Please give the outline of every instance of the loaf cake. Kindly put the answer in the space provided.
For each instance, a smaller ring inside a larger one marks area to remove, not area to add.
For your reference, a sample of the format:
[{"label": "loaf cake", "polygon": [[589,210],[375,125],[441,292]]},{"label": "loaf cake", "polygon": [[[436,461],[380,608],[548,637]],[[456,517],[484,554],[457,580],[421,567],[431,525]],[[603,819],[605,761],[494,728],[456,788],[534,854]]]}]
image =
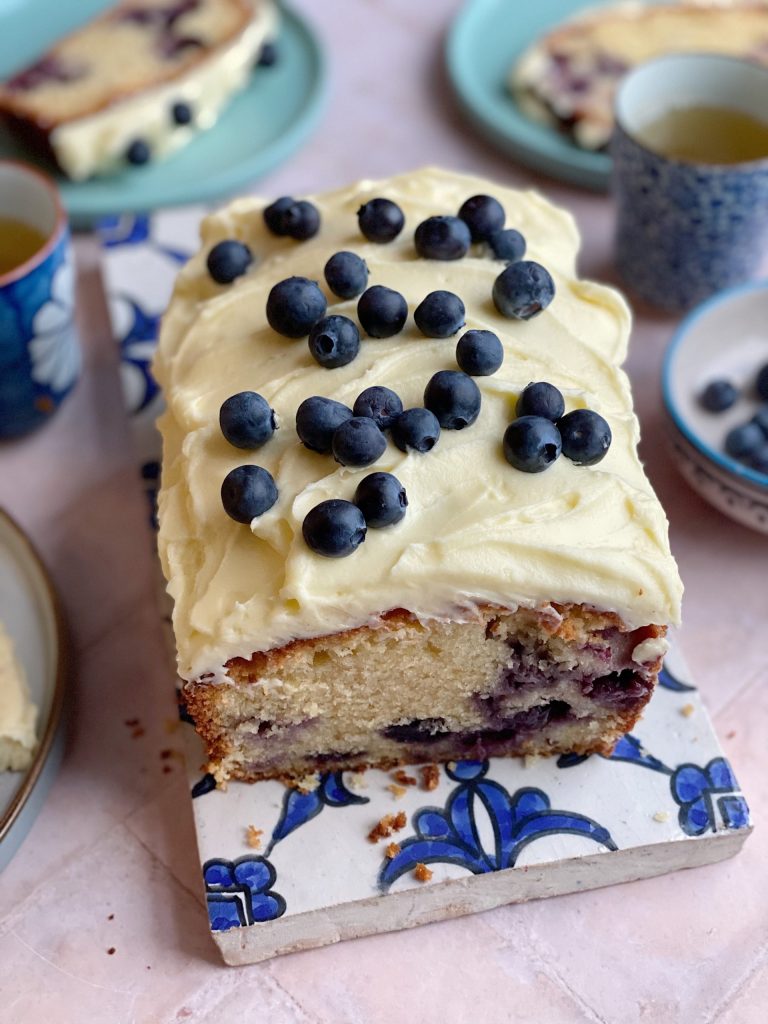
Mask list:
[{"label": "loaf cake", "polygon": [[531,118],[557,127],[579,146],[592,151],[606,148],[613,130],[613,106],[616,89],[623,76],[636,65],[668,53],[705,52],[724,54],[768,64],[768,6],[758,0],[727,4],[682,2],[677,4],[649,4],[630,2],[596,8],[563,23],[534,43],[513,66],[510,76],[510,88],[522,110]]},{"label": "loaf cake", "polygon": [[34,64],[21,70],[0,87],[0,111],[18,135],[51,158],[70,179],[79,180],[154,161],[185,145],[195,134],[211,127],[231,97],[245,86],[262,47],[275,31],[276,19],[272,0],[126,0],[57,43]]},{"label": "loaf cake", "polygon": [[0,622],[0,771],[22,771],[29,767],[37,744],[35,732],[37,710],[30,698],[23,670],[14,652],[12,641],[2,622]]},{"label": "loaf cake", "polygon": [[623,370],[631,318],[618,293],[576,277],[578,234],[572,218],[534,192],[512,191],[469,176],[427,169],[382,181],[366,181],[310,200],[242,198],[202,221],[202,250],[181,270],[161,332],[154,370],[165,394],[159,548],[171,597],[183,702],[204,742],[215,779],[301,778],[316,770],[568,751],[606,753],[636,721],[652,692],[666,647],[666,627],[678,621],[681,585],[668,544],[666,518],[637,457],[638,426]]}]

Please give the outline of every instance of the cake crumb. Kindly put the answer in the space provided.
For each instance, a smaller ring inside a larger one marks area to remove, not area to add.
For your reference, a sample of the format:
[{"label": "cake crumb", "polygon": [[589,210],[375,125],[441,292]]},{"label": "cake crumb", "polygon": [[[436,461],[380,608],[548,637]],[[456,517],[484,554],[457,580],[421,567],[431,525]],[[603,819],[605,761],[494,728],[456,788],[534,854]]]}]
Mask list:
[{"label": "cake crumb", "polygon": [[168,774],[172,772],[172,767],[170,764],[166,763],[167,764],[163,764],[162,769],[163,774]]},{"label": "cake crumb", "polygon": [[729,740],[733,739],[736,735],[736,730],[731,730],[725,734],[725,738]]},{"label": "cake crumb", "polygon": [[112,913],[108,915],[107,919],[108,921],[112,921],[114,918],[114,913]]},{"label": "cake crumb", "polygon": [[116,951],[116,947],[109,947],[106,951],[108,955],[114,955]]},{"label": "cake crumb", "polygon": [[420,770],[422,778],[422,788],[427,791],[433,791],[439,786],[439,768],[434,764],[422,766]]},{"label": "cake crumb", "polygon": [[433,872],[422,862],[417,863],[413,873],[415,878],[420,882],[425,883],[431,880],[433,876]]},{"label": "cake crumb", "polygon": [[361,771],[350,772],[348,776],[348,784],[350,788],[356,790],[367,789],[367,784],[365,781],[365,770],[359,770]]},{"label": "cake crumb", "polygon": [[695,712],[695,708],[693,704],[689,703],[683,706],[680,710],[680,714],[687,718],[692,716]]},{"label": "cake crumb", "polygon": [[141,737],[145,735],[145,730],[142,726],[138,725],[133,728],[131,735],[131,739],[136,739]]},{"label": "cake crumb", "polygon": [[407,792],[407,788],[403,786],[399,785],[393,783],[386,786],[386,790],[390,791],[395,799],[399,799],[403,797]]},{"label": "cake crumb", "polygon": [[390,842],[387,846],[385,850],[385,855],[388,859],[392,859],[399,853],[401,849],[400,845],[396,842]]},{"label": "cake crumb", "polygon": [[657,822],[662,823],[668,821],[669,817],[669,812],[665,811],[657,811],[653,816],[653,820]]},{"label": "cake crumb", "polygon": [[394,820],[393,827],[395,831],[399,831],[406,827],[407,822],[407,818],[404,811],[400,811],[395,816]]},{"label": "cake crumb", "polygon": [[392,832],[401,830],[407,825],[407,819],[405,812],[401,811],[396,815],[386,814],[380,820],[368,834],[368,838],[370,842],[375,843],[381,839],[391,836]]},{"label": "cake crumb", "polygon": [[417,783],[416,777],[410,775],[402,769],[399,769],[392,773],[393,780],[402,786],[415,786]]},{"label": "cake crumb", "polygon": [[319,782],[318,774],[311,773],[295,781],[294,786],[298,791],[304,794],[308,794],[318,788]]},{"label": "cake crumb", "polygon": [[260,849],[262,844],[261,836],[263,835],[263,830],[257,828],[253,825],[248,825],[246,829],[246,842],[249,847],[256,850]]},{"label": "cake crumb", "polygon": [[129,728],[134,728],[140,725],[140,721],[139,718],[132,718],[124,720],[125,726]]}]

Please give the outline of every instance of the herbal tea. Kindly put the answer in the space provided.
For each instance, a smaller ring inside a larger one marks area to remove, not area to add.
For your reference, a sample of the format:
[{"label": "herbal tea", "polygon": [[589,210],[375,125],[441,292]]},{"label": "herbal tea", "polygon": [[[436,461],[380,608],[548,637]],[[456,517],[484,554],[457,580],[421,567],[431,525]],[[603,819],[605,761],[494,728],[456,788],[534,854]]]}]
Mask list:
[{"label": "herbal tea", "polygon": [[717,164],[734,164],[768,157],[768,125],[749,114],[724,108],[699,106],[670,110],[657,120],[644,127],[639,134],[640,141],[654,151],[668,158],[696,163]]},{"label": "herbal tea", "polygon": [[45,244],[46,238],[36,229],[23,222],[10,218],[0,216],[0,275],[6,274],[24,263],[37,253]]}]

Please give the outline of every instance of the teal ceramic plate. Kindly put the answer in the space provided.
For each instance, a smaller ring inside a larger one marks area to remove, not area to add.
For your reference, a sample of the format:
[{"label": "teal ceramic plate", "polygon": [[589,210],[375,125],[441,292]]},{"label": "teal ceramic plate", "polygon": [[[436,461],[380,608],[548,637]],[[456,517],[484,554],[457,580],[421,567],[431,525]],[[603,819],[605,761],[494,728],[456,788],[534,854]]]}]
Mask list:
[{"label": "teal ceramic plate", "polygon": [[[250,86],[234,99],[213,129],[192,141],[186,148],[154,166],[128,169],[117,176],[81,183],[58,180],[65,206],[75,224],[85,224],[105,214],[145,211],[169,205],[208,201],[241,188],[285,160],[300,144],[318,121],[326,90],[325,63],[318,42],[306,24],[292,11],[282,7],[282,23],[278,39],[279,61],[271,68],[255,68]],[[107,5],[103,0],[78,0],[77,4],[53,0],[0,0],[0,79],[7,76],[43,51],[52,41]],[[5,128],[0,126],[0,156],[21,156],[23,152]]]},{"label": "teal ceramic plate", "polygon": [[553,128],[531,121],[519,110],[507,88],[509,70],[517,59],[536,39],[562,21],[574,16],[581,10],[616,2],[612,0],[539,0],[531,4],[501,0],[468,0],[451,27],[446,44],[446,58],[449,77],[463,109],[479,129],[499,147],[524,164],[560,179],[598,190],[608,188],[611,164],[608,155],[581,150]]}]

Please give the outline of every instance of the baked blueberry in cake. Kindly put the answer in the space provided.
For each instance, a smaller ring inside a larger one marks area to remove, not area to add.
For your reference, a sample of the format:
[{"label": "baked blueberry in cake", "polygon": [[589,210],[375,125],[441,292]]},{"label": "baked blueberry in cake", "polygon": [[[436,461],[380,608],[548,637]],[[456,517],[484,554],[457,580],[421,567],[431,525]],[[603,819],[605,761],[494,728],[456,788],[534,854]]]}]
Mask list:
[{"label": "baked blueberry in cake", "polygon": [[[630,312],[617,292],[575,276],[579,237],[571,217],[534,192],[513,191],[476,178],[428,169],[307,199],[241,199],[202,221],[202,249],[181,272],[163,324],[155,369],[166,396],[159,544],[174,615],[183,699],[207,748],[210,771],[219,779],[299,778],[314,770],[507,755],[607,752],[638,718],[653,690],[666,647],[665,630],[679,619],[681,584],[668,544],[666,518],[637,457],[638,428],[624,371]],[[304,242],[284,234],[282,214],[299,201],[313,206],[319,230]],[[492,237],[513,230],[524,239],[525,260],[496,259]],[[222,245],[240,254],[237,276],[222,282],[209,269]]]},{"label": "baked blueberry in cake", "polygon": [[515,64],[510,75],[510,89],[527,116],[551,124],[570,136],[577,145],[590,150],[605,149],[613,129],[613,99],[621,78],[636,65],[671,52],[706,52],[730,55],[768,64],[768,6],[756,0],[737,0],[731,4],[686,2],[651,5],[632,1],[596,8],[563,23],[537,41]]},{"label": "baked blueberry in cake", "polygon": [[264,44],[276,31],[276,15],[272,0],[126,0],[57,43],[47,53],[0,86],[0,111],[18,134],[52,158],[67,176],[77,181],[132,165],[138,166],[153,162],[186,144],[199,132],[210,128],[232,96],[246,85]]}]

